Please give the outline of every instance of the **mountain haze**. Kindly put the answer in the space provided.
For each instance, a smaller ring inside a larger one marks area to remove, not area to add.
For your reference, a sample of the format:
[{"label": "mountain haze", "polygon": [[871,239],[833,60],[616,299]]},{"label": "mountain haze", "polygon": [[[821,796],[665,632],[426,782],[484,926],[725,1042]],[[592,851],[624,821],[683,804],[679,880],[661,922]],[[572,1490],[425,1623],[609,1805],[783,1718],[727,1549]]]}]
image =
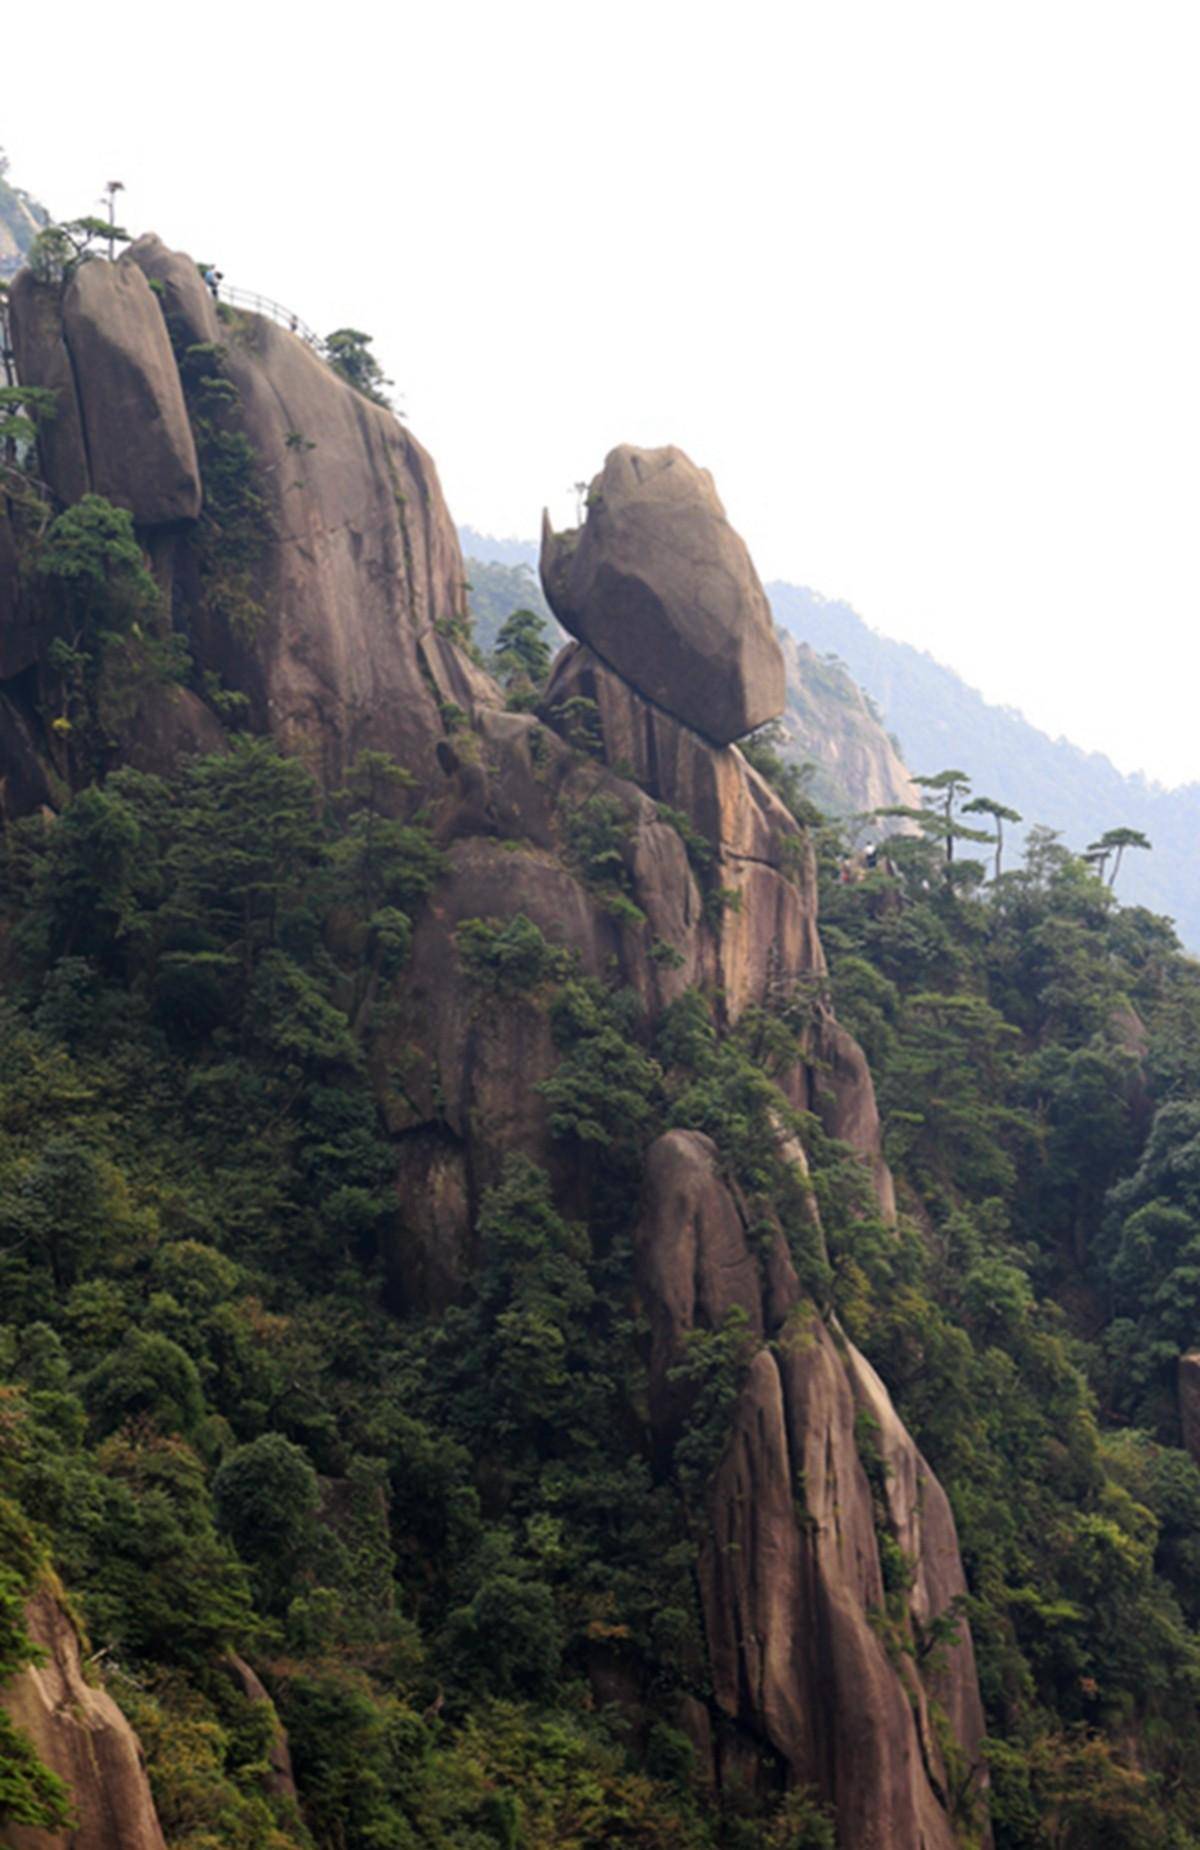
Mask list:
[{"label": "mountain haze", "polygon": [[879,708],[910,769],[925,775],[953,765],[968,773],[976,793],[992,796],[1021,812],[1025,825],[1011,832],[1017,849],[1029,825],[1041,824],[1061,832],[1066,845],[1079,852],[1109,827],[1126,826],[1142,830],[1153,844],[1153,852],[1126,855],[1120,874],[1120,894],[1126,904],[1140,904],[1173,918],[1184,944],[1200,948],[1200,869],[1194,851],[1200,824],[1200,784],[1167,789],[1138,775],[1126,776],[1103,754],[1086,752],[1063,738],[1052,739],[1013,709],[992,704],[949,668],[910,645],[878,634],[848,604],[778,580],[767,586],[777,623],[818,651],[837,655]]},{"label": "mountain haze", "polygon": [[39,229],[48,221],[43,208],[23,190],[12,185],[7,178],[8,162],[0,148],[0,282],[15,274]]}]

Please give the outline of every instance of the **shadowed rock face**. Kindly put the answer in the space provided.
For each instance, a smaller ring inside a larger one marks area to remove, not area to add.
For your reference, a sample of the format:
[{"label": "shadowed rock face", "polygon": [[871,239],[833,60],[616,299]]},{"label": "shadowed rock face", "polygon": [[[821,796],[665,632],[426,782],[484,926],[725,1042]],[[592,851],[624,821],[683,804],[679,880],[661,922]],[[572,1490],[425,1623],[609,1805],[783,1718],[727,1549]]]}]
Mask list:
[{"label": "shadowed rock face", "polygon": [[0,1702],[15,1723],[28,1735],[43,1762],[69,1786],[78,1822],[73,1830],[60,1834],[14,1825],[0,1825],[0,1846],[13,1850],[166,1850],[135,1734],[111,1696],[84,1681],[77,1635],[68,1617],[51,1593],[38,1593],[29,1603],[25,1617],[28,1633],[47,1653],[44,1663],[26,1668],[0,1691]]},{"label": "shadowed rock face", "polygon": [[43,473],[50,486],[65,503],[72,503],[91,491],[91,479],[74,376],[63,333],[62,304],[58,288],[38,283],[28,269],[20,271],[10,288],[10,324],[19,380],[55,392],[55,415],[45,423],[39,435],[39,454]]},{"label": "shadowed rock face", "polygon": [[41,444],[49,485],[67,502],[91,490],[130,511],[140,526],[159,527],[194,521],[202,507],[199,465],[177,369],[161,311],[140,269],[124,258],[115,264],[99,261],[81,263],[64,289],[37,283],[27,271],[18,278],[11,295],[14,346],[21,381],[56,389],[58,409]]},{"label": "shadowed rock face", "polygon": [[645,696],[718,744],[727,744],[781,713],[785,698],[785,673],[766,598],[743,541],[730,527],[710,476],[673,447],[647,451],[624,445],[611,452],[588,494],[588,516],[581,530],[556,535],[544,521],[540,571],[547,598],[559,621]]}]

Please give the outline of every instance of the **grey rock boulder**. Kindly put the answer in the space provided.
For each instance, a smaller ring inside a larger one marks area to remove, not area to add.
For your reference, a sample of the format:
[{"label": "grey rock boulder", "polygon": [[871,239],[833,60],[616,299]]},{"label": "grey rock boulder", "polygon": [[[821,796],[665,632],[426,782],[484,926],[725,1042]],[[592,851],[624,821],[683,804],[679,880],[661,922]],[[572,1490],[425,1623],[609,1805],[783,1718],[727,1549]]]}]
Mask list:
[{"label": "grey rock boulder", "polygon": [[766,598],[744,542],[730,526],[710,475],[674,447],[646,450],[624,444],[611,452],[589,492],[584,527],[557,535],[544,520],[540,571],[548,600],[559,621],[644,696],[721,746],[781,714],[785,701],[785,670]]}]

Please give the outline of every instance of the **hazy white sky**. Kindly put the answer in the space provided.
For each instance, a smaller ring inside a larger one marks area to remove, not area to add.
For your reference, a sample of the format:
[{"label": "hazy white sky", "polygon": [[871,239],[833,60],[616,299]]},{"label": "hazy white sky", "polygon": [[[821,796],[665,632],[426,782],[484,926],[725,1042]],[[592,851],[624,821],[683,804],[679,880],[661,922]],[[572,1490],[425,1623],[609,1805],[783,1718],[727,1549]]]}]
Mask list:
[{"label": "hazy white sky", "polygon": [[925,648],[1039,724],[1170,783],[1199,777],[1200,264],[1198,234],[1200,9],[1170,0],[953,0],[707,5],[701,0],[401,0],[376,22],[368,9],[248,1],[234,14],[113,0],[106,7],[60,5],[51,26],[24,9],[5,24],[5,67],[37,79],[5,82],[0,129],[15,179],[63,217],[91,210],[106,179],[123,179],[126,223],[218,263],[230,280],[284,300],[321,331],[349,323],[370,331],[416,433],[434,453],[455,517],[496,533],[534,534],[543,501],[565,521],[574,479],[593,474],[614,442],[677,443],[709,468],[764,577],[784,576],[850,600],[875,627]]}]

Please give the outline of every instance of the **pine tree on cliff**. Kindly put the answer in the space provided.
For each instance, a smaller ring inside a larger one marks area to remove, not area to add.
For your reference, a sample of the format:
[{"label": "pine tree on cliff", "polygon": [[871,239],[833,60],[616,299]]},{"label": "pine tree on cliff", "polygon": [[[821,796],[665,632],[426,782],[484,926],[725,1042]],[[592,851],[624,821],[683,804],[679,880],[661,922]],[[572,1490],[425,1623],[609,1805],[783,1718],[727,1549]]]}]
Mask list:
[{"label": "pine tree on cliff", "polygon": [[1102,879],[1110,855],[1115,855],[1112,870],[1107,882],[1109,889],[1113,889],[1125,849],[1131,847],[1150,851],[1153,845],[1142,831],[1128,827],[1117,827],[1105,831],[1096,842],[1089,844],[1086,857],[1098,865],[1099,875]]},{"label": "pine tree on cliff", "polygon": [[1003,845],[1002,825],[1004,821],[1018,824],[1022,819],[1020,813],[990,797],[980,796],[963,805],[963,815],[984,814],[992,817],[996,826],[996,853],[994,871],[994,877],[997,881],[1000,876]]}]

